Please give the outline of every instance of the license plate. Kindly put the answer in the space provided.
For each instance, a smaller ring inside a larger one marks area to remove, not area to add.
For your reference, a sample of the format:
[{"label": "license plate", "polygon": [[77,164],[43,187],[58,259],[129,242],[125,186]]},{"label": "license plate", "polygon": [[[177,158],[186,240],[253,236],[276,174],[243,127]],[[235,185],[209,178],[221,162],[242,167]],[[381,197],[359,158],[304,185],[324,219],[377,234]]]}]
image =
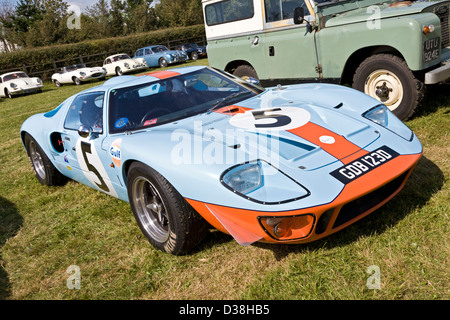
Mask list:
[{"label": "license plate", "polygon": [[426,63],[433,60],[438,59],[439,59],[440,49],[440,38],[432,38],[434,39],[429,39],[424,41],[423,44],[423,62]]},{"label": "license plate", "polygon": [[364,175],[368,173],[374,169],[390,161],[400,155],[397,152],[386,146],[383,146],[378,149],[367,154],[329,173],[343,183],[347,184]]}]

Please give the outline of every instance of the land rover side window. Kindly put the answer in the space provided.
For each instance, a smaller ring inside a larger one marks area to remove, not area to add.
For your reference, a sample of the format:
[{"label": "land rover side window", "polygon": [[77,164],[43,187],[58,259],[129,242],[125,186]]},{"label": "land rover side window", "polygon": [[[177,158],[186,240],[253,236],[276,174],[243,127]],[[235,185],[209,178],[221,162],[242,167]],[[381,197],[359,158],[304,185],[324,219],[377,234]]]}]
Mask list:
[{"label": "land rover side window", "polygon": [[95,92],[93,93],[89,93],[77,96],[72,102],[66,117],[64,125],[66,129],[74,130],[78,130],[81,125],[85,125],[90,127],[98,132],[102,132],[103,122],[103,108],[104,92]]},{"label": "land rover side window", "polygon": [[266,22],[271,22],[289,19],[292,19],[294,10],[297,7],[303,7],[307,13],[308,9],[304,0],[264,0],[265,10]]},{"label": "land rover side window", "polygon": [[226,23],[236,21],[252,18],[254,14],[253,0],[227,0],[208,5],[205,8],[206,22],[208,26]]}]

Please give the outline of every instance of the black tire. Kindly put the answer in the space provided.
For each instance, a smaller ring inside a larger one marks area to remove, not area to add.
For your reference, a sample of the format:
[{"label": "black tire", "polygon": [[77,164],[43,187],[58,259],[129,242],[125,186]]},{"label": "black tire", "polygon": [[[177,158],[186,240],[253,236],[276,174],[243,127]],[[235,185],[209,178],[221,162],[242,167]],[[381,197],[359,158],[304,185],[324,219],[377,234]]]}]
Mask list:
[{"label": "black tire", "polygon": [[61,87],[62,85],[58,80],[54,80],[54,83],[56,87]]},{"label": "black tire", "polygon": [[29,159],[37,179],[42,185],[51,186],[57,186],[62,185],[67,182],[68,178],[63,175],[56,169],[37,142],[29,135],[27,134],[24,142]]},{"label": "black tire", "polygon": [[8,89],[5,89],[5,96],[11,99],[13,98],[13,96],[9,91]]},{"label": "black tire", "polygon": [[178,255],[186,253],[203,240],[208,231],[208,224],[185,200],[166,179],[153,169],[139,162],[135,162],[130,167],[128,173],[127,182],[128,196],[130,200],[130,205],[136,220],[141,230],[150,243],[156,248],[160,250],[171,254]]},{"label": "black tire", "polygon": [[421,81],[417,79],[404,60],[391,54],[377,54],[364,60],[357,69],[353,78],[353,88],[363,92],[373,97],[386,105],[400,120],[404,121],[410,118],[423,99],[425,87]]},{"label": "black tire", "polygon": [[75,77],[74,76],[72,80],[74,81],[75,85],[80,85],[81,84],[81,80],[79,78]]},{"label": "black tire", "polygon": [[117,76],[119,76],[123,75],[123,73],[120,67],[116,67],[115,71]]},{"label": "black tire", "polygon": [[168,66],[168,63],[166,59],[164,58],[160,58],[159,62],[159,66],[162,68],[164,68]]},{"label": "black tire", "polygon": [[198,53],[196,52],[192,52],[191,55],[191,59],[195,61],[196,60],[198,59]]},{"label": "black tire", "polygon": [[249,77],[260,80],[259,79],[258,76],[254,68],[249,65],[240,65],[234,70],[233,75],[234,75],[241,78],[245,80],[248,80]]}]

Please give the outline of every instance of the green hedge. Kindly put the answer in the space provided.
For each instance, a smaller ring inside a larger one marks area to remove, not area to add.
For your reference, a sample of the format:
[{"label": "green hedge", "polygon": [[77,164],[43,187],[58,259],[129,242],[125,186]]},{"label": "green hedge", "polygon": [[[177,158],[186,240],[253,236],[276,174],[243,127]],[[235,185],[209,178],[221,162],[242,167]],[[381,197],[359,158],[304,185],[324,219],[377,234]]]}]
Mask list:
[{"label": "green hedge", "polygon": [[50,78],[55,69],[71,63],[80,63],[80,56],[86,64],[97,62],[104,59],[108,54],[121,53],[126,53],[133,55],[136,50],[145,46],[157,44],[162,44],[171,47],[186,41],[202,41],[205,37],[204,25],[195,25],[197,26],[173,28],[120,37],[92,40],[71,44],[53,46],[19,50],[9,53],[0,53],[0,72],[13,69],[22,70],[26,71],[31,76],[40,76],[44,79]]}]

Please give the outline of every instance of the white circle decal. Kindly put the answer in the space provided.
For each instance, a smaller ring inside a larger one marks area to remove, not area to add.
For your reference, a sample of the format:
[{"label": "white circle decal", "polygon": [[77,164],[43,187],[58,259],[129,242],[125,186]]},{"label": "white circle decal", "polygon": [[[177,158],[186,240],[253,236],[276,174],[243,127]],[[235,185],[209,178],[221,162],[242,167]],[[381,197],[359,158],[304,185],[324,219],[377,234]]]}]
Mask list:
[{"label": "white circle decal", "polygon": [[251,110],[237,114],[230,118],[230,124],[236,127],[244,129],[253,130],[288,130],[300,127],[309,122],[311,118],[311,114],[305,109],[294,107],[277,107],[279,108],[259,109]]},{"label": "white circle decal", "polygon": [[319,139],[322,143],[327,144],[331,144],[335,143],[335,141],[334,137],[330,136],[320,136]]}]

